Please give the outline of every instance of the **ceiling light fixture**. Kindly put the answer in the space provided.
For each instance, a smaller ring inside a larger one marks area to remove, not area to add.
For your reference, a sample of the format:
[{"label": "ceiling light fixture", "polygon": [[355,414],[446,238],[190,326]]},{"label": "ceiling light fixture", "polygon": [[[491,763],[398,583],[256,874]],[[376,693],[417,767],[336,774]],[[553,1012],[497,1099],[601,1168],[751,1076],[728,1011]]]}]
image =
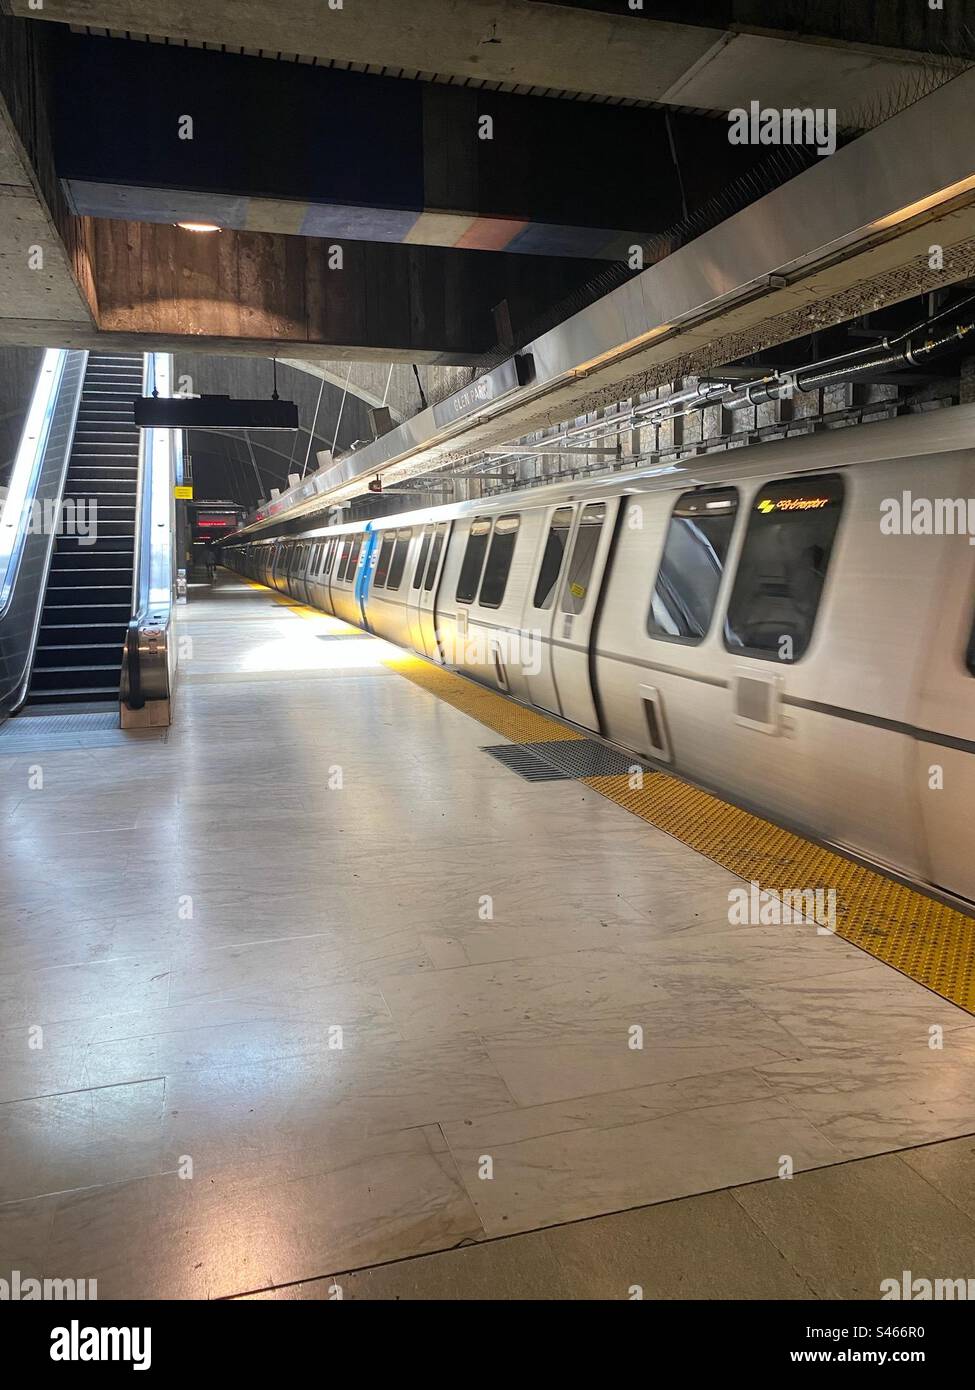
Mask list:
[{"label": "ceiling light fixture", "polygon": [[179,221],[175,225],[184,230],[197,233],[208,233],[221,231],[221,229],[218,225],[210,223],[190,221]]}]

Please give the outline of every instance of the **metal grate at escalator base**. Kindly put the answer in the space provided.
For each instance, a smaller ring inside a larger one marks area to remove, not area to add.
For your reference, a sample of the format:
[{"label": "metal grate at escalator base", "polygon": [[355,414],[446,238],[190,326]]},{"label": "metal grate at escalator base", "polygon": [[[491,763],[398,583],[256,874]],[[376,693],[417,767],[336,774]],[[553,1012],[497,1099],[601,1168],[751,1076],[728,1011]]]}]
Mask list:
[{"label": "metal grate at escalator base", "polygon": [[25,714],[0,726],[0,757],[25,753],[132,745],[133,740],[165,741],[167,730],[125,731],[119,727],[119,715],[116,711],[69,713],[53,715]]}]

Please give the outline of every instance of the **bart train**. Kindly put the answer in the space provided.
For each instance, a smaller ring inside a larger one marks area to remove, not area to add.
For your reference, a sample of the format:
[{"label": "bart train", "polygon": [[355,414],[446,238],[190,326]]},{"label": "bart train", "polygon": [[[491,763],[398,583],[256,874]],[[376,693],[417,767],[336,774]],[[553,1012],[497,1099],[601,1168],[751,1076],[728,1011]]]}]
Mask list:
[{"label": "bart train", "polygon": [[624,749],[797,829],[969,903],[975,900],[975,539],[965,525],[967,499],[975,497],[975,406],[961,406],[700,457],[653,469],[614,474],[268,540],[232,540],[222,551],[226,566],[583,728]]}]

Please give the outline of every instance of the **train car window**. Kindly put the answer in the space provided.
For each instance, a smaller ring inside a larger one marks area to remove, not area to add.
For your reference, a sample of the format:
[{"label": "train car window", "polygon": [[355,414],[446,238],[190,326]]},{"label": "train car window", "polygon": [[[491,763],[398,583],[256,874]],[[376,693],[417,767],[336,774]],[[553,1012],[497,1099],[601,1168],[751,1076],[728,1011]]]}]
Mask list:
[{"label": "train car window", "polygon": [[381,544],[372,587],[377,588],[385,587],[390,568],[396,533],[390,530],[384,536]]},{"label": "train car window", "polygon": [[491,528],[490,519],[475,519],[472,523],[457,585],[455,597],[457,602],[468,603],[472,602],[477,591]]},{"label": "train car window", "polygon": [[736,489],[728,488],[685,493],[678,498],[670,519],[647,620],[649,636],[693,644],[702,641],[709,630],[737,514],[738,496]]},{"label": "train car window", "polygon": [[533,606],[540,609],[546,609],[551,606],[555,593],[572,524],[573,509],[569,506],[557,508],[552,517],[533,598]]},{"label": "train car window", "polygon": [[344,538],[339,541],[338,548],[339,559],[335,571],[335,577],[337,581],[344,580],[347,567],[350,541]]},{"label": "train car window", "polygon": [[432,528],[425,528],[422,537],[417,561],[412,582],[412,589],[418,589],[422,582],[433,533]]},{"label": "train car window", "polygon": [[752,508],[725,621],[725,647],[735,653],[791,663],[799,660],[807,649],[812,634],[843,501],[843,482],[837,474],[770,482],[758,491]]},{"label": "train car window", "polygon": [[516,539],[521,519],[520,515],[505,515],[496,520],[479,593],[479,602],[482,606],[498,608],[502,602],[512,561]]},{"label": "train car window", "polygon": [[429,562],[424,583],[424,590],[428,592],[432,590],[435,582],[447,529],[445,523],[437,526],[433,541]]},{"label": "train car window", "polygon": [[590,503],[583,508],[573,545],[560,605],[562,612],[572,614],[581,612],[587,600],[592,570],[606,513],[606,503]]},{"label": "train car window", "polygon": [[397,531],[395,544],[387,581],[387,590],[398,590],[402,580],[407,558],[409,546],[413,535],[412,529],[404,528]]},{"label": "train car window", "polygon": [[346,576],[349,583],[354,582],[363,539],[361,535],[356,535],[353,540],[350,551]]}]

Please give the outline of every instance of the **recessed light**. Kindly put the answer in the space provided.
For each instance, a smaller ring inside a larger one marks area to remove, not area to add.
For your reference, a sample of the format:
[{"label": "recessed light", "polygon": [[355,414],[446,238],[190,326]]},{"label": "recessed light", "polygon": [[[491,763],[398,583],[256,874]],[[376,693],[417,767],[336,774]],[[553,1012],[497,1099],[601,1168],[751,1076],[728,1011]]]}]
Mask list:
[{"label": "recessed light", "polygon": [[179,221],[175,225],[184,230],[199,233],[219,232],[221,229],[218,225],[210,223],[189,221]]}]

